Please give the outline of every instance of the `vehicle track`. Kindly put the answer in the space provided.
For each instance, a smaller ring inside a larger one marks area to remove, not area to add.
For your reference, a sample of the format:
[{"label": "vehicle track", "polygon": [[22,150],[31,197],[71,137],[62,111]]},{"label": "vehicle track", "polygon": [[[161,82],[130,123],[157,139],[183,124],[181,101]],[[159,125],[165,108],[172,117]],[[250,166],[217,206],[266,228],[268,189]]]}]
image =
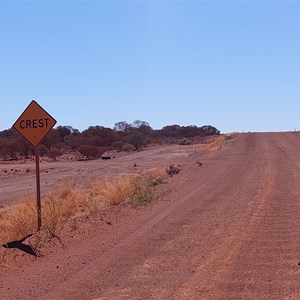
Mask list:
[{"label": "vehicle track", "polygon": [[[181,165],[182,171],[170,182],[176,189],[163,200],[152,203],[143,209],[135,210],[126,207],[113,210],[104,217],[112,221],[113,226],[107,226],[100,217],[94,219],[94,223],[72,240],[65,239],[68,246],[36,261],[23,270],[6,268],[6,278],[0,278],[0,298],[7,299],[199,299],[295,299],[300,299],[300,207],[299,203],[300,191],[300,135],[296,133],[256,133],[254,134],[240,134],[236,140],[220,151],[208,154],[194,154],[182,159]],[[17,282],[7,290],[14,277]],[[199,167],[196,162],[201,160],[203,166]]]}]

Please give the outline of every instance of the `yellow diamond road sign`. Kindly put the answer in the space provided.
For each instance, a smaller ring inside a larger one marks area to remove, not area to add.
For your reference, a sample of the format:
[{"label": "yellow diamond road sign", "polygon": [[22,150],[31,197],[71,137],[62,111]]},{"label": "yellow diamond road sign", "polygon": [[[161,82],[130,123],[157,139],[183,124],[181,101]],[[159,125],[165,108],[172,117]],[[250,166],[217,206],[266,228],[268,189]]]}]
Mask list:
[{"label": "yellow diamond road sign", "polygon": [[36,148],[42,140],[49,132],[53,128],[57,121],[43,109],[37,102],[33,100],[18,119],[13,126],[20,134],[24,137]]}]

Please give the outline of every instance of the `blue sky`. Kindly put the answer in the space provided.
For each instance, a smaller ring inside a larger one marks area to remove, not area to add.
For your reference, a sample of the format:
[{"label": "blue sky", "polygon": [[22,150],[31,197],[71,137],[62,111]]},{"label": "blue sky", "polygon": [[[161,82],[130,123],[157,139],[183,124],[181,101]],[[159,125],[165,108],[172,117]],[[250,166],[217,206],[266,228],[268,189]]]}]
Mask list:
[{"label": "blue sky", "polygon": [[82,131],[92,124],[113,127],[116,122],[141,120],[149,122],[153,128],[158,129],[166,125],[213,125],[223,132],[238,131],[286,131],[300,128],[300,2],[296,1],[0,1],[0,97],[1,101],[0,120],[0,130],[9,129],[33,98],[56,119],[59,125],[70,125]]}]

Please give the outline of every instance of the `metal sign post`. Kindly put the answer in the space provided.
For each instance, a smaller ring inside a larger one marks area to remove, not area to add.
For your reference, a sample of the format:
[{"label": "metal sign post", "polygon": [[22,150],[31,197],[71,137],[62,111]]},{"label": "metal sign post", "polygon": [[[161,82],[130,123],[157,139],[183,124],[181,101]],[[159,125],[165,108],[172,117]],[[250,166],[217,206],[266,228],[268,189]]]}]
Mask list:
[{"label": "metal sign post", "polygon": [[32,144],[35,149],[36,175],[36,183],[37,205],[37,220],[38,218],[37,227],[38,232],[41,228],[42,222],[41,197],[40,186],[40,177],[39,154],[39,145],[42,140],[50,131],[54,126],[56,124],[56,120],[49,115],[37,102],[33,100],[21,115],[18,120],[14,123],[13,127],[24,137],[26,138],[28,142]]},{"label": "metal sign post", "polygon": [[39,156],[39,144],[36,148],[35,146],[35,153],[36,171],[36,187],[37,205],[37,218],[38,218],[37,222],[38,226],[37,225],[37,230],[40,231],[42,223],[41,208],[41,201],[40,182],[40,175]]}]

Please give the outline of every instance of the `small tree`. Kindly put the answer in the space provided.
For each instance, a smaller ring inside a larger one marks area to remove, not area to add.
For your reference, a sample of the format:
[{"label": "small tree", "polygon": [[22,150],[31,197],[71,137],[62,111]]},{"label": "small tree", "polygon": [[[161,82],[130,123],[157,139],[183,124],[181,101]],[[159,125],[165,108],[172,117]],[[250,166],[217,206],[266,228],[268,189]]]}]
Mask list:
[{"label": "small tree", "polygon": [[119,132],[124,132],[122,133],[128,134],[132,132],[134,128],[132,124],[130,124],[125,121],[120,121],[122,122],[115,123],[113,130]]},{"label": "small tree", "polygon": [[95,146],[89,145],[81,145],[80,147],[79,145],[78,151],[89,160],[95,159],[100,157],[104,152],[102,154],[99,148]]},{"label": "small tree", "polygon": [[3,146],[1,150],[1,156],[6,160],[15,160],[17,159],[17,155],[19,151],[18,143],[17,140],[13,139],[6,139],[4,140],[3,141]]},{"label": "small tree", "polygon": [[47,153],[49,150],[45,145],[41,144],[39,146],[39,153],[42,157],[43,156],[47,155]]},{"label": "small tree", "polygon": [[50,148],[52,149],[48,150],[47,155],[51,160],[52,158],[55,162],[57,158],[61,155],[62,155],[61,151],[59,149],[55,148]]},{"label": "small tree", "polygon": [[138,131],[134,131],[133,133],[127,136],[126,137],[125,139],[128,143],[134,145],[136,149],[140,149],[142,147],[147,145],[147,141],[146,138],[143,133],[142,133]]},{"label": "small tree", "polygon": [[61,142],[64,142],[65,137],[71,134],[71,130],[66,126],[58,126],[56,129],[58,134],[60,137],[61,138]]},{"label": "small tree", "polygon": [[34,153],[34,149],[31,145],[25,138],[20,135],[19,135],[17,139],[18,145],[18,149],[22,157],[24,157],[26,159],[31,155],[35,154]]}]

